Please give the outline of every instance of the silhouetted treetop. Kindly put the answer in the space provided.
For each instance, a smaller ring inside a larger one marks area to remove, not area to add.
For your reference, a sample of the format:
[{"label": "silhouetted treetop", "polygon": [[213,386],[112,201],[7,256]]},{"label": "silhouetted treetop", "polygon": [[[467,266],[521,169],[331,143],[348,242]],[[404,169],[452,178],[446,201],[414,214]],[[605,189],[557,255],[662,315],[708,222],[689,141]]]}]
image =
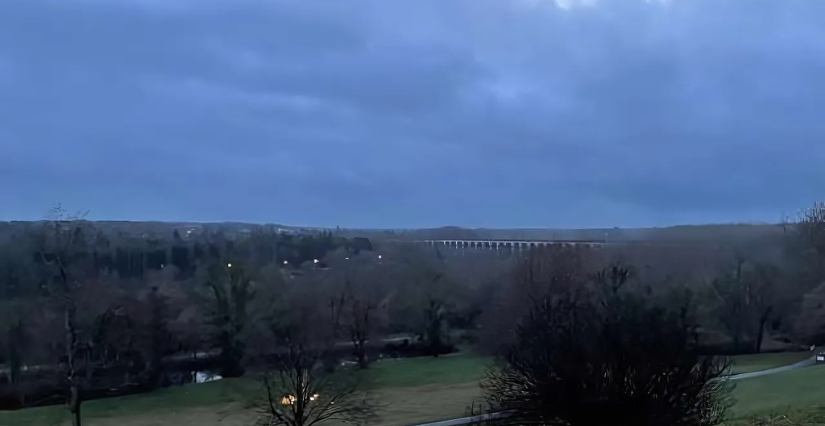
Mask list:
[{"label": "silhouetted treetop", "polygon": [[720,380],[727,366],[718,360],[699,355],[695,321],[688,306],[671,309],[656,305],[641,293],[623,290],[630,273],[620,268],[611,268],[586,285],[536,299],[530,311],[517,326],[515,341],[507,347],[497,366],[489,371],[482,382],[487,400],[494,408],[508,414],[503,423],[512,425],[541,424],[636,426],[717,425],[727,404],[727,384]]}]

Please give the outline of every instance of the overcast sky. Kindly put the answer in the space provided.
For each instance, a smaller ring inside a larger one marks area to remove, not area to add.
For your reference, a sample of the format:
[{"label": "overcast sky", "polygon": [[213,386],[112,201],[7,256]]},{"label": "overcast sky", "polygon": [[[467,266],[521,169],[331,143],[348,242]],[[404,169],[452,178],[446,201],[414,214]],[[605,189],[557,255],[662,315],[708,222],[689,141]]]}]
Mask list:
[{"label": "overcast sky", "polygon": [[1,0],[0,5],[0,220],[41,218],[57,202],[72,210],[89,210],[91,219],[242,221],[349,227],[422,227],[452,225],[475,227],[574,227],[657,226],[686,223],[774,221],[825,196],[825,1],[603,0]]}]

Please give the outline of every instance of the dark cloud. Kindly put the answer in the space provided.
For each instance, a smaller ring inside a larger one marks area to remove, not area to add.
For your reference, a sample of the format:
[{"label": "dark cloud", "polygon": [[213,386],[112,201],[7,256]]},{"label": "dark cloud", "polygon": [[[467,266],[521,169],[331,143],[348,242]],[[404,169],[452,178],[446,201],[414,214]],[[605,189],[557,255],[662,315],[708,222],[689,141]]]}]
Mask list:
[{"label": "dark cloud", "polygon": [[444,0],[327,2],[320,0],[9,0],[0,5],[0,219],[36,219],[54,202],[90,211],[94,218],[182,220],[242,220],[341,226],[404,227],[455,224],[469,226],[636,226],[715,221],[771,220],[822,197],[825,124],[819,119],[825,98],[825,2],[659,1]]}]

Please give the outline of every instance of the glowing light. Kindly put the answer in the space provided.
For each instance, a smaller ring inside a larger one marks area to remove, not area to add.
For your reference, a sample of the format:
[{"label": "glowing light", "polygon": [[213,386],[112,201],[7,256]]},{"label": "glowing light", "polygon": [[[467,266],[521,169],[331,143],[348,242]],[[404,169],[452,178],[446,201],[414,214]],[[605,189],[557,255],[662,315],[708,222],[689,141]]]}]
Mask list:
[{"label": "glowing light", "polygon": [[284,265],[287,265],[288,263],[287,259],[286,261],[285,259],[283,262]]},{"label": "glowing light", "polygon": [[378,255],[378,258],[379,260],[382,259],[382,255]]},{"label": "glowing light", "polygon": [[232,264],[231,263],[227,263],[227,267],[230,268],[232,267]]},{"label": "glowing light", "polygon": [[[291,405],[295,403],[296,402],[296,398],[294,395],[290,394],[284,394],[280,400],[281,405]],[[314,394],[309,397],[309,401],[315,401],[319,399],[319,394],[315,393],[317,394]]]},{"label": "glowing light", "polygon": [[319,263],[319,260],[318,259],[314,259],[313,261],[315,264]]}]

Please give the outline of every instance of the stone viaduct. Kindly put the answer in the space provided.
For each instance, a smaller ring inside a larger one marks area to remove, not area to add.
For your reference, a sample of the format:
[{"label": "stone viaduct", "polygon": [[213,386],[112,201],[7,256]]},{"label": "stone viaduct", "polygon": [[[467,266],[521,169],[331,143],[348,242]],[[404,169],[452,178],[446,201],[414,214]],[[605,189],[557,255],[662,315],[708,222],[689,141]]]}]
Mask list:
[{"label": "stone viaduct", "polygon": [[437,247],[441,247],[453,249],[467,249],[484,250],[507,251],[515,252],[520,251],[526,251],[532,249],[552,246],[556,246],[578,248],[600,248],[608,244],[606,240],[596,241],[548,240],[468,240],[447,239],[443,240],[425,240],[417,242]]}]

